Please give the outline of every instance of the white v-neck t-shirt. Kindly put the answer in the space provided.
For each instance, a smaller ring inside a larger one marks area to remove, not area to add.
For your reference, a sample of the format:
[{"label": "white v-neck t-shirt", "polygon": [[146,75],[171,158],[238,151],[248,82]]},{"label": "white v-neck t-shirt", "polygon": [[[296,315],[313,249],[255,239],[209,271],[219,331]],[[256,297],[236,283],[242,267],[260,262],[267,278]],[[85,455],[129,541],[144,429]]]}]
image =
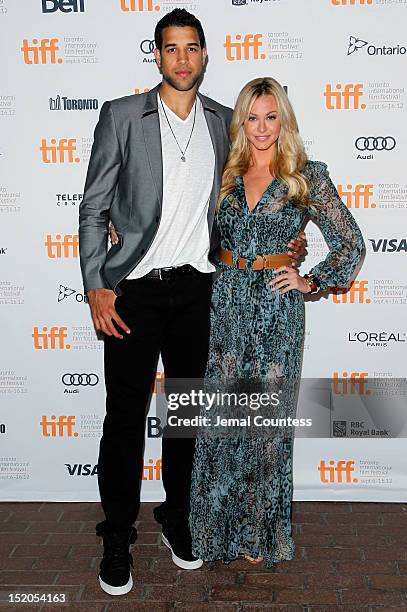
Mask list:
[{"label": "white v-neck t-shirt", "polygon": [[[163,191],[162,214],[160,225],[152,243],[143,259],[127,277],[128,280],[142,277],[154,268],[173,267],[188,264],[205,273],[213,272],[215,268],[208,260],[210,242],[207,217],[210,195],[212,190],[215,165],[215,155],[201,101],[196,97],[196,113],[194,130],[192,130],[194,119],[194,105],[186,120],[181,119],[163,102],[168,119],[167,121],[158,96],[158,108],[161,136],[163,167]],[[168,124],[168,120],[183,152],[192,131],[192,136],[185,154],[186,162],[181,161],[181,152]]]}]

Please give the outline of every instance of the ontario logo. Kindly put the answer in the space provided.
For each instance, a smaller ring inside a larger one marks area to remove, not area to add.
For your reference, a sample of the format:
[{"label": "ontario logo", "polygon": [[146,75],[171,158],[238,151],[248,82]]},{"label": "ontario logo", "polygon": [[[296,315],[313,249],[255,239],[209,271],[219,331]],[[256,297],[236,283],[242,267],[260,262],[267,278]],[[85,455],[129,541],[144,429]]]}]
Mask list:
[{"label": "ontario logo", "polygon": [[57,299],[58,303],[68,299],[70,298],[74,299],[78,303],[88,303],[88,299],[86,295],[82,293],[76,291],[76,290],[60,284],[58,292],[58,297]]},{"label": "ontario logo", "polygon": [[377,46],[354,36],[350,36],[348,45],[347,54],[348,56],[358,52],[362,50],[369,56],[398,55],[405,55],[407,52],[407,48],[403,45],[398,44],[394,46],[390,46],[384,45]]}]

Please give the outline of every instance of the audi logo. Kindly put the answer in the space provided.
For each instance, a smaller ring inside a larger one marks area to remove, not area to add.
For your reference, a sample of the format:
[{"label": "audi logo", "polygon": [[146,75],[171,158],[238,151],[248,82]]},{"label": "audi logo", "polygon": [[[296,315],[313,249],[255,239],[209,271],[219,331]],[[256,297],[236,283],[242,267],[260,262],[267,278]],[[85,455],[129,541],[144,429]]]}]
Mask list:
[{"label": "audi logo", "polygon": [[140,44],[140,50],[145,54],[151,54],[153,53],[155,48],[155,44],[154,40],[144,39]]},{"label": "audi logo", "polygon": [[73,374],[69,373],[65,373],[62,377],[62,383],[66,386],[95,386],[99,381],[99,376],[93,373],[89,374],[85,373],[80,374],[78,373]]},{"label": "audi logo", "polygon": [[395,148],[396,142],[394,138],[390,136],[385,137],[359,137],[355,142],[355,147],[360,151],[380,151],[385,150],[389,151]]}]

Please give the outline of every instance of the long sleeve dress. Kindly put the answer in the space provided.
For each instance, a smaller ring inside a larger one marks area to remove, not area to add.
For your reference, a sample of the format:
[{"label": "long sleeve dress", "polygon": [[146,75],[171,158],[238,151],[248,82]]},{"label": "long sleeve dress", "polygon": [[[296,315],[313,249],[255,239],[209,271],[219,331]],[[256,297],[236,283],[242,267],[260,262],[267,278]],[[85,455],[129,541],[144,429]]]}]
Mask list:
[{"label": "long sleeve dress", "polygon": [[[194,554],[206,561],[220,559],[227,563],[237,558],[241,554],[264,558],[266,567],[294,557],[295,549],[291,531],[292,473],[293,435],[255,437],[243,435],[210,436],[198,432],[192,478],[190,524]],[[221,381],[246,379],[267,380],[300,380],[304,331],[304,295],[296,289],[285,293],[273,292],[269,281],[277,275],[273,270],[241,270],[221,264],[221,272],[213,286],[209,355],[205,380]],[[310,270],[320,281],[321,290],[346,285],[363,256],[364,242],[356,221],[341,200],[329,176],[326,164],[316,161],[308,161],[303,172],[310,184],[310,196],[317,208],[302,209],[289,202],[282,204],[281,199],[287,187],[276,178],[272,181],[253,210],[248,209],[242,177],[236,176],[234,190],[221,203],[217,215],[222,247],[250,260],[261,254],[274,254],[286,252],[288,242],[297,236],[307,214],[316,221],[329,247],[326,259]],[[296,399],[293,393],[289,413],[294,416]]]}]

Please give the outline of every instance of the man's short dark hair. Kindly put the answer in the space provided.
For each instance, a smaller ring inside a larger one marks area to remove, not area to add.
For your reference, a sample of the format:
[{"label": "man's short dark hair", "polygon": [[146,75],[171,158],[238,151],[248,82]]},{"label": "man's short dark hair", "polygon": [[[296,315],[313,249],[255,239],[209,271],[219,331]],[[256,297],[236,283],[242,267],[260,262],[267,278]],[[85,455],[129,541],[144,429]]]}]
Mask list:
[{"label": "man's short dark hair", "polygon": [[158,48],[161,52],[163,41],[162,33],[164,28],[171,27],[190,27],[195,28],[198,34],[201,48],[206,47],[205,35],[200,21],[192,14],[185,9],[177,8],[168,13],[157,23],[154,36],[156,48]]}]

